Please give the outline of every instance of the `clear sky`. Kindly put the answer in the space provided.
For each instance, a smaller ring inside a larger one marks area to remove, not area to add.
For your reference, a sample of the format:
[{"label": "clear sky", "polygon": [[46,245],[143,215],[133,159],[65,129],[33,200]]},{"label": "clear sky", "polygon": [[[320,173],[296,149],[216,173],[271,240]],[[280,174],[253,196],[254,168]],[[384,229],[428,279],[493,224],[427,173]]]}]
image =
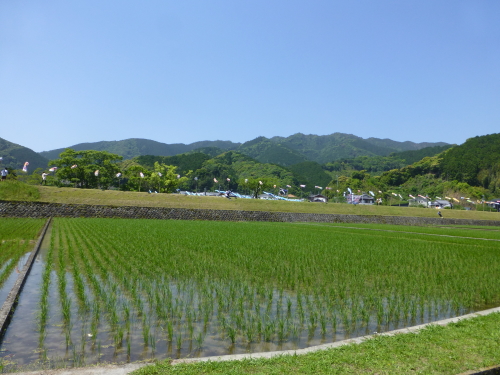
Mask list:
[{"label": "clear sky", "polygon": [[136,1],[114,0],[32,0],[18,1],[0,0],[0,137],[38,151],[67,147],[78,143],[143,138],[166,143],[189,143],[205,140],[227,140],[245,142],[259,136],[287,136],[297,133],[325,135],[338,132],[403,141],[441,141],[460,144],[470,137],[500,132],[500,1],[496,0],[359,0],[353,1],[315,0],[309,1],[237,0]]}]

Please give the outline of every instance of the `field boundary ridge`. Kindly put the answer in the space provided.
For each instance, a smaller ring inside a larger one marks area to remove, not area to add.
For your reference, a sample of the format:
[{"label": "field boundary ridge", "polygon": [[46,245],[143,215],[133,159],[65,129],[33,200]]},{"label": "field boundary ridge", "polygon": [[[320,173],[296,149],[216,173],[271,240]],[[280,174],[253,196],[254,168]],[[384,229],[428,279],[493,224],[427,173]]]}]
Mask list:
[{"label": "field boundary ridge", "polygon": [[500,226],[500,221],[492,220],[459,219],[401,216],[366,215],[336,214],[301,213],[258,211],[199,209],[155,207],[97,205],[52,203],[44,202],[0,201],[0,217],[40,218],[59,217],[117,218],[188,220],[229,221],[291,222],[359,223],[372,223],[402,225],[465,225]]}]

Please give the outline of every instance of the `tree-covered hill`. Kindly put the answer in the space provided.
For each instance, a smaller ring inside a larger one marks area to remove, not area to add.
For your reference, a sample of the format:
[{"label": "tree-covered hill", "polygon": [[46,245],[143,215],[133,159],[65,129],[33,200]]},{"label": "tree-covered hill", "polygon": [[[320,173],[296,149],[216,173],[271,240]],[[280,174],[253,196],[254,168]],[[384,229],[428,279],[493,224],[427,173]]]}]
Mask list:
[{"label": "tree-covered hill", "polygon": [[446,151],[440,164],[441,173],[444,178],[465,182],[474,186],[481,186],[488,189],[493,192],[500,192],[500,133],[475,137],[469,139],[463,144]]},{"label": "tree-covered hill", "polygon": [[319,163],[312,161],[306,161],[287,167],[296,175],[305,178],[306,181],[304,181],[305,184],[311,186],[320,185],[318,186],[326,187],[332,180],[332,176],[327,173],[322,167]]},{"label": "tree-covered hill", "polygon": [[404,151],[419,150],[423,148],[433,147],[438,146],[444,146],[448,144],[445,142],[426,142],[416,143],[409,141],[400,142],[391,140],[386,138],[382,139],[370,137],[366,139],[367,142],[380,147],[394,149],[398,152]]},{"label": "tree-covered hill", "polygon": [[0,161],[0,167],[5,167],[15,169],[21,169],[26,161],[29,161],[28,174],[38,168],[47,168],[49,160],[30,149],[17,144],[15,144],[4,139],[0,138],[0,157],[2,157],[2,161]]},{"label": "tree-covered hill", "polygon": [[417,150],[425,147],[447,145],[443,142],[429,143],[399,142],[388,139],[369,138],[365,139],[351,134],[337,133],[322,136],[312,135],[307,135],[299,133],[293,135],[285,138],[281,137],[273,137],[271,140],[282,145],[287,146],[303,154],[310,160],[315,161],[321,164],[326,163],[343,158],[354,158],[360,156],[386,156],[394,152],[412,150]]},{"label": "tree-covered hill", "polygon": [[434,156],[452,147],[454,145],[446,145],[442,146],[427,147],[419,150],[412,150],[392,153],[388,156],[360,156],[352,159],[344,158],[325,164],[325,169],[332,172],[339,172],[353,170],[359,171],[364,170],[374,175],[380,174],[383,172],[401,168],[419,161],[426,157]]},{"label": "tree-covered hill", "polygon": [[308,160],[306,156],[297,151],[286,146],[272,141],[264,137],[259,137],[243,144],[238,148],[238,152],[249,156],[263,163],[269,163],[287,166],[302,162]]},{"label": "tree-covered hill", "polygon": [[[105,141],[89,143],[82,143],[68,147],[76,151],[90,150],[105,151],[122,156],[125,159],[130,159],[137,156],[146,155],[171,156],[188,152],[201,147],[217,147],[224,150],[237,148],[240,144],[227,141],[206,141],[196,142],[188,145],[180,143],[176,144],[168,144],[146,139],[133,138],[119,141]],[[40,155],[48,159],[56,159],[66,148],[60,149],[40,152]]]},{"label": "tree-covered hill", "polygon": [[[130,159],[137,156],[146,155],[171,156],[192,151],[197,149],[218,148],[223,151],[233,150],[247,155],[264,163],[272,163],[287,166],[310,160],[321,164],[334,161],[343,158],[355,158],[359,156],[386,156],[394,152],[416,150],[429,146],[446,145],[442,142],[430,143],[399,142],[386,139],[369,138],[365,139],[350,134],[336,133],[322,136],[297,133],[288,137],[276,137],[270,138],[260,137],[242,144],[229,141],[202,141],[189,144],[167,144],[145,139],[130,139],[119,141],[83,143],[69,147],[77,151],[88,150],[105,151],[119,155],[126,159]],[[57,158],[64,148],[54,150],[39,153],[47,159]],[[209,155],[214,156],[214,152]]]}]

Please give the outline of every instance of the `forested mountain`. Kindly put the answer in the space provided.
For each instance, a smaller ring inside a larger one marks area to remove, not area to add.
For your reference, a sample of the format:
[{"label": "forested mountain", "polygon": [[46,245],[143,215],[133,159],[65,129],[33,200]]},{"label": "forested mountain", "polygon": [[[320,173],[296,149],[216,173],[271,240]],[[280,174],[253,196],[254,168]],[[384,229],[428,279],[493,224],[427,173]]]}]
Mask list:
[{"label": "forested mountain", "polygon": [[408,151],[437,146],[443,146],[448,144],[445,142],[427,142],[415,143],[410,141],[400,142],[391,140],[386,138],[384,139],[375,138],[371,137],[366,139],[366,141],[374,145],[385,148],[390,148],[400,152],[401,151]]},{"label": "forested mountain", "polygon": [[[276,137],[270,138],[260,137],[242,144],[228,141],[204,141],[187,144],[167,144],[145,139],[130,139],[119,141],[84,143],[68,147],[76,151],[89,150],[105,151],[123,156],[124,159],[130,159],[137,156],[146,155],[171,156],[188,152],[198,149],[202,152],[206,152],[214,157],[213,146],[224,151],[232,150],[249,156],[264,163],[272,163],[287,166],[306,161],[314,161],[321,164],[334,161],[343,158],[354,158],[360,156],[386,156],[394,152],[420,149],[425,147],[446,145],[442,142],[430,143],[399,142],[386,139],[373,138],[365,139],[350,134],[338,133],[321,136],[298,133],[288,137]],[[64,149],[59,149],[39,153],[47,159],[57,158]]]},{"label": "forested mountain", "polygon": [[302,162],[308,160],[306,156],[295,150],[279,143],[274,142],[264,137],[260,137],[251,141],[244,143],[238,148],[238,152],[249,156],[263,163],[271,163],[286,166]]},{"label": "forested mountain", "polygon": [[426,157],[419,161],[405,167],[385,172],[379,177],[379,183],[386,186],[395,186],[403,188],[412,193],[427,194],[432,195],[447,194],[451,191],[460,191],[476,198],[500,195],[500,133],[470,138],[462,145],[453,147],[433,157]]},{"label": "forested mountain", "polygon": [[414,150],[391,153],[389,156],[360,156],[352,159],[344,158],[325,164],[325,169],[334,172],[338,172],[351,170],[355,170],[359,171],[363,170],[376,175],[389,170],[401,168],[419,161],[426,157],[434,156],[454,146],[452,145],[447,145],[443,146],[428,147],[418,150]]},{"label": "forested mountain", "polygon": [[322,167],[319,163],[312,161],[306,161],[287,167],[296,175],[305,178],[305,184],[311,186],[320,185],[318,186],[326,187],[332,180],[332,176],[327,173]]},{"label": "forested mountain", "polygon": [[441,162],[440,167],[442,176],[448,179],[456,180],[467,183],[474,186],[481,186],[490,190],[493,192],[498,191],[500,194],[500,133],[490,135],[480,136],[468,139],[463,145],[452,148],[445,153]]},{"label": "forested mountain", "polygon": [[17,144],[12,143],[4,139],[0,138],[0,156],[2,159],[0,162],[0,167],[5,167],[15,169],[21,169],[26,161],[29,161],[28,171],[32,171],[38,168],[46,168],[49,160],[32,150]]},{"label": "forested mountain", "polygon": [[354,158],[360,156],[386,156],[394,152],[412,150],[417,150],[426,147],[447,145],[443,142],[429,143],[399,142],[386,139],[371,138],[365,139],[349,134],[337,133],[321,136],[297,133],[286,138],[280,137],[275,137],[271,138],[272,141],[295,150],[306,156],[308,160],[315,161],[322,164],[343,158]]},{"label": "forested mountain", "polygon": [[[89,143],[82,143],[68,147],[76,151],[90,150],[105,151],[122,156],[125,159],[130,159],[137,156],[144,155],[148,155],[171,156],[188,152],[198,148],[207,147],[217,147],[224,150],[237,148],[240,144],[227,141],[206,141],[196,142],[188,145],[180,143],[176,144],[167,144],[151,140],[135,138],[118,141],[105,141]],[[40,155],[48,159],[54,159],[58,157],[60,153],[67,148],[60,149],[40,152]]]}]

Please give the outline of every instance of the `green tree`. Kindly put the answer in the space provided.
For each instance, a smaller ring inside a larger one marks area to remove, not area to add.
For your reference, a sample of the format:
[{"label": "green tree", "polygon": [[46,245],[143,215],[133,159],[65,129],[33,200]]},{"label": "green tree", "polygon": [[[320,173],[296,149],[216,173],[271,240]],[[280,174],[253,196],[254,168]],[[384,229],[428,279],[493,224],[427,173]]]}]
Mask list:
[{"label": "green tree", "polygon": [[76,187],[87,188],[99,188],[106,189],[114,183],[116,175],[120,170],[117,164],[123,158],[121,156],[104,151],[86,150],[80,151],[76,151],[72,149],[67,149],[60,154],[60,159],[50,160],[49,165],[58,167],[56,174],[57,178],[61,181],[66,181],[74,183]]},{"label": "green tree", "polygon": [[189,178],[185,176],[180,176],[177,172],[177,166],[162,164],[164,163],[154,162],[154,171],[150,175],[149,180],[151,187],[154,187],[159,193],[164,192],[168,193],[173,192],[182,184],[188,181]]},{"label": "green tree", "polygon": [[252,194],[253,198],[258,198],[259,194],[266,190],[273,188],[278,183],[277,179],[271,178],[259,178],[261,179],[253,178],[246,179],[240,180],[240,184],[248,187]]}]

